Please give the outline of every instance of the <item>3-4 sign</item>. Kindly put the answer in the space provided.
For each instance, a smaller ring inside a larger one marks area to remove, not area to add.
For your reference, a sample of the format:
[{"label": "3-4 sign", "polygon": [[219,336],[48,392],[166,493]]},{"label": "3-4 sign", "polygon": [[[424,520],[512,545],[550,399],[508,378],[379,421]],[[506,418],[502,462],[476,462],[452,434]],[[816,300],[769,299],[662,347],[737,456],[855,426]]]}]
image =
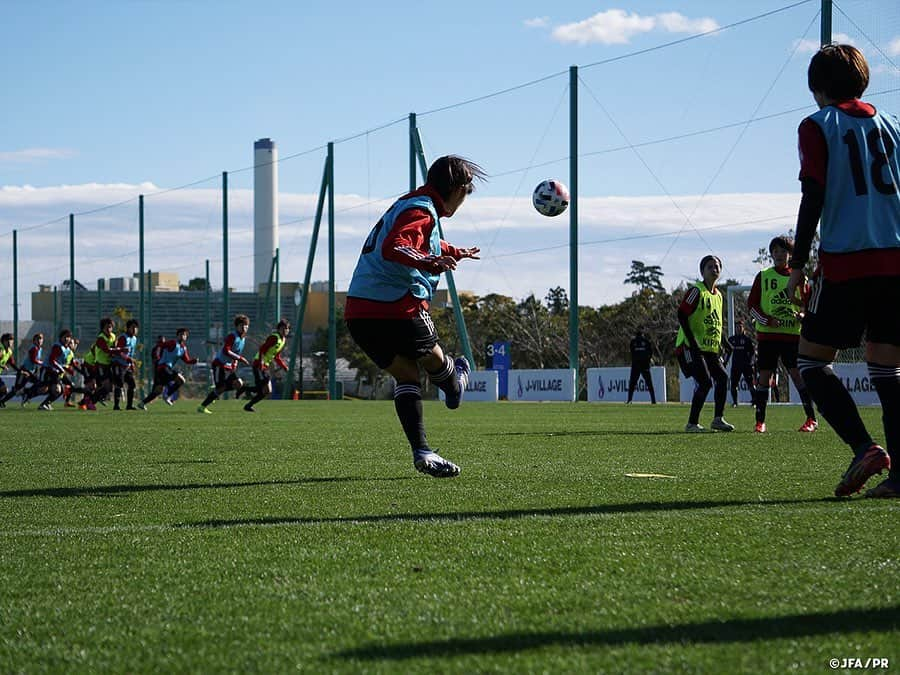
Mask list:
[{"label": "3-4 sign", "polygon": [[508,398],[508,372],[511,366],[510,342],[506,341],[496,341],[486,346],[486,355],[487,369],[498,370],[498,385],[499,395],[502,400]]},{"label": "3-4 sign", "polygon": [[509,344],[508,342],[495,342],[486,346],[486,354],[488,358],[492,359],[496,356],[507,356]]}]

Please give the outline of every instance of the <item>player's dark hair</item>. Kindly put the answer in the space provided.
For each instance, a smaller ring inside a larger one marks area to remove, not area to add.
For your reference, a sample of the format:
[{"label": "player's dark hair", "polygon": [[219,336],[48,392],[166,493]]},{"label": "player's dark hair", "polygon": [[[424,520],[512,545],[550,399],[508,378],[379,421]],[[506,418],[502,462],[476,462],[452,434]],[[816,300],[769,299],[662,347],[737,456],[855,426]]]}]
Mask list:
[{"label": "player's dark hair", "polygon": [[242,326],[245,324],[250,325],[250,318],[245,314],[234,314],[234,327]]},{"label": "player's dark hair", "polygon": [[0,342],[6,342],[7,340],[11,340],[13,339],[13,335],[9,333],[4,333],[0,338]]},{"label": "player's dark hair", "polygon": [[854,46],[843,44],[824,45],[812,58],[808,70],[808,85],[811,92],[823,92],[828,98],[838,101],[857,98],[862,95],[869,83],[869,67],[863,54]]},{"label": "player's dark hair", "polygon": [[32,341],[35,342],[39,339],[43,339],[44,336],[43,333],[38,332],[33,335]]},{"label": "player's dark hair", "polygon": [[110,326],[114,326],[113,320],[109,317],[100,318],[99,327],[101,331],[108,325]]},{"label": "player's dark hair", "polygon": [[131,319],[127,321],[126,325],[126,329],[133,327],[138,328],[139,328],[140,325],[138,320],[134,319]]},{"label": "player's dark hair", "polygon": [[189,329],[187,328],[181,327],[176,329],[176,336],[181,334],[184,333],[189,333]]},{"label": "player's dark hair", "polygon": [[68,337],[72,337],[72,332],[68,329],[63,329],[59,334],[58,338],[61,343],[64,339]]},{"label": "player's dark hair", "polygon": [[276,329],[280,328],[284,328],[290,330],[291,326],[290,322],[289,321],[285,319],[281,319],[276,326]]},{"label": "player's dark hair", "polygon": [[157,337],[157,341],[159,342],[161,341],[165,341],[166,339],[164,335],[158,335]]},{"label": "player's dark hair", "polygon": [[476,178],[481,181],[486,181],[487,175],[484,170],[477,164],[460,156],[448,155],[439,158],[433,162],[427,173],[426,184],[434,188],[444,200],[449,198],[453,191],[461,187],[467,187],[467,193],[471,193],[474,189],[473,182]]},{"label": "player's dark hair", "polygon": [[793,253],[794,249],[794,239],[789,236],[777,236],[770,241],[768,249],[771,256],[773,247],[778,246],[788,251],[788,253]]},{"label": "player's dark hair", "polygon": [[709,254],[703,257],[700,262],[699,267],[700,273],[703,274],[703,269],[709,260],[716,260],[719,264],[720,267],[722,267],[721,259],[717,256]]}]

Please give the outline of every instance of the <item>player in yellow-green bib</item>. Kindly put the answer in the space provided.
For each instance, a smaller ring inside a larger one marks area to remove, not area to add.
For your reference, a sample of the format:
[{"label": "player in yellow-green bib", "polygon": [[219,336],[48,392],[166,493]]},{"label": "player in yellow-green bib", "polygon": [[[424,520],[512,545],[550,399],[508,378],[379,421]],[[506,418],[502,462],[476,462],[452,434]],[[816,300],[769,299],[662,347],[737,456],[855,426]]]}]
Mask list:
[{"label": "player in yellow-green bib", "polygon": [[[9,333],[4,333],[0,339],[0,374],[8,367],[18,372],[19,369],[15,362],[13,345],[14,339],[13,335]],[[4,400],[8,392],[5,383],[0,380],[0,408],[6,407]]]},{"label": "player in yellow-green bib", "polygon": [[722,262],[717,256],[707,255],[700,262],[701,281],[689,288],[678,310],[678,318],[680,327],[676,341],[676,354],[683,374],[696,380],[689,418],[685,431],[689,433],[703,432],[705,428],[699,424],[699,416],[711,387],[715,384],[714,403],[714,415],[711,428],[718,431],[733,431],[735,427],[723,419],[727,393],[728,377],[719,354],[722,347],[723,323],[723,304],[722,295],[715,286],[722,270]]},{"label": "player in yellow-green bib", "polygon": [[766,433],[766,409],[770,393],[769,385],[772,374],[777,371],[779,358],[793,381],[804,406],[806,421],[798,430],[802,432],[815,432],[818,425],[812,401],[797,366],[802,314],[802,297],[807,288],[797,288],[793,298],[787,292],[791,271],[787,261],[794,248],[793,238],[779,235],[771,240],[768,250],[775,265],[758,273],[752,285],[748,300],[748,309],[757,329],[757,365],[759,372],[754,398],[756,409],[756,433]]},{"label": "player in yellow-green bib", "polygon": [[286,319],[281,319],[274,330],[261,345],[253,361],[253,369],[255,381],[255,386],[251,387],[245,386],[241,387],[238,392],[238,397],[246,392],[254,395],[243,408],[248,412],[255,412],[254,405],[272,393],[272,387],[270,369],[273,363],[287,371],[288,366],[281,357],[281,353],[284,348],[291,329],[290,323]]}]

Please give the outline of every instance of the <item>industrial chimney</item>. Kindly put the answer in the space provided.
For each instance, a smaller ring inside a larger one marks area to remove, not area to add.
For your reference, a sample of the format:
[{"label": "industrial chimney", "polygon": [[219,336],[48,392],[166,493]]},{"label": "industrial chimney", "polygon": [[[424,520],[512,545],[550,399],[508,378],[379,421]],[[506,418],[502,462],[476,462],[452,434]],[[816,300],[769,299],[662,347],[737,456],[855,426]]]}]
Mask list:
[{"label": "industrial chimney", "polygon": [[278,246],[278,157],[275,143],[269,138],[263,138],[254,142],[254,290],[267,283],[275,251]]}]

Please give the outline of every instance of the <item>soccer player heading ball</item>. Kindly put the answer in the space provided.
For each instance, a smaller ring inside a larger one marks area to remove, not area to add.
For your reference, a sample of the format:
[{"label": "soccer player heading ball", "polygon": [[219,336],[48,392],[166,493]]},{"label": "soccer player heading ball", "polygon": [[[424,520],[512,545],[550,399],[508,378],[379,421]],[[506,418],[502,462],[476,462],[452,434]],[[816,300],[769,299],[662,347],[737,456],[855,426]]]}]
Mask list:
[{"label": "soccer player heading ball", "polygon": [[444,392],[447,408],[458,408],[467,384],[470,365],[463,356],[454,360],[442,351],[428,308],[441,273],[456,269],[458,261],[467,258],[478,259],[479,248],[457,248],[439,238],[438,219],[452,217],[474,188],[473,180],[485,180],[486,175],[479,165],[460,157],[451,155],[439,158],[429,167],[425,185],[397,200],[378,221],[365,241],[349,287],[345,308],[345,317],[351,337],[375,363],[394,377],[396,384],[394,395],[395,409],[413,452],[414,466],[418,471],[437,477],[454,477],[460,473],[459,467],[430,448],[426,439],[422,410],[419,365],[423,366],[431,381]]},{"label": "soccer player heading ball", "polygon": [[[826,45],[813,56],[808,71],[808,85],[820,110],[803,120],[798,129],[802,191],[788,291],[789,297],[805,282],[804,269],[817,226],[821,218],[819,259],[820,267],[802,324],[798,365],[809,392],[823,416],[855,455],[835,490],[836,496],[848,496],[860,490],[871,476],[888,468],[888,478],[865,494],[869,497],[900,497],[900,312],[900,150],[900,120],[859,100],[869,83],[869,67],[860,51],[849,45]],[[874,442],[859,415],[853,399],[831,367],[838,349],[858,347],[865,332],[869,376],[881,402],[887,450]]]}]

